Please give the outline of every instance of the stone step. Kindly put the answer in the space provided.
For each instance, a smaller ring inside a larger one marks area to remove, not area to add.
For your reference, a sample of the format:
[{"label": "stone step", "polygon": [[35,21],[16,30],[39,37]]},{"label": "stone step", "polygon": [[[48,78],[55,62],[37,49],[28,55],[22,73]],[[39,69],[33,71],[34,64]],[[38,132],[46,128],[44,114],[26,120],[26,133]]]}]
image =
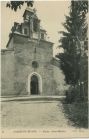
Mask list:
[{"label": "stone step", "polygon": [[65,96],[38,96],[34,95],[36,96],[30,95],[32,96],[27,96],[13,97],[1,97],[0,101],[2,102],[5,101],[42,101],[43,100],[48,101],[52,101],[56,100],[56,101],[65,99],[67,97]]}]

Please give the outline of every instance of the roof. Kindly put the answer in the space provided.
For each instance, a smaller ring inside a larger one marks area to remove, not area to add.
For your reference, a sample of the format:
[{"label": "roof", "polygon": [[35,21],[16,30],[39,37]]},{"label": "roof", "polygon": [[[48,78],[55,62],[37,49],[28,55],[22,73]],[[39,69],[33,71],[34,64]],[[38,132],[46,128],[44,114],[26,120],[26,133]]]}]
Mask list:
[{"label": "roof", "polygon": [[34,13],[34,9],[27,7],[24,12],[23,16],[23,18],[26,12],[27,11],[31,13]]}]

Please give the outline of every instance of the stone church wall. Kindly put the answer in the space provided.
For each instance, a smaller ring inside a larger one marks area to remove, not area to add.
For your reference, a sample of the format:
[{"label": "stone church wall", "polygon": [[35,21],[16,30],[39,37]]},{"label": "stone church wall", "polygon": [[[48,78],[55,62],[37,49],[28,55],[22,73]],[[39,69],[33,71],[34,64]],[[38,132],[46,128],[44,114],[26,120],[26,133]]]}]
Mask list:
[{"label": "stone church wall", "polygon": [[[28,94],[27,90],[28,82],[28,77],[31,73],[36,72],[41,75],[42,79],[43,93],[40,95],[55,95],[53,84],[53,67],[50,63],[50,62],[52,59],[52,44],[44,41],[41,41],[39,45],[38,46],[37,42],[34,43],[29,40],[26,38],[19,36],[15,35],[14,38],[14,43],[15,59],[15,88],[18,95],[24,95]],[[37,69],[34,69],[32,66],[32,61],[33,61],[36,60],[38,62],[39,66]],[[34,50],[36,44],[36,59],[34,59]]]},{"label": "stone church wall", "polygon": [[[14,50],[13,51],[7,50],[2,51],[1,64],[1,77],[2,83],[1,81],[2,96],[10,96],[14,95],[17,96],[28,95],[28,76],[34,72],[37,72],[42,78],[42,94],[40,95],[62,95],[64,94],[64,90],[68,89],[67,88],[65,84],[64,78],[65,78],[62,72],[56,64],[54,64],[51,62],[52,58],[52,44],[44,41],[41,41],[39,45],[35,41],[34,43],[27,38],[24,38],[24,36],[20,36],[15,34],[14,36],[13,43]],[[39,66],[37,67],[39,68],[35,69],[32,67],[32,61],[37,61]],[[34,50],[36,44],[36,56],[34,59]]]},{"label": "stone church wall", "polygon": [[1,90],[1,95],[4,96],[14,95],[15,94],[14,87],[14,51],[3,50],[1,56],[1,88],[2,92]]},{"label": "stone church wall", "polygon": [[52,61],[53,69],[54,79],[54,83],[56,87],[55,89],[56,91],[55,90],[55,95],[65,95],[66,89],[67,91],[69,87],[70,86],[66,84],[65,80],[65,76],[62,71],[60,67],[60,60],[56,58],[53,58]]},{"label": "stone church wall", "polygon": [[65,92],[68,88],[68,86],[65,81],[65,77],[62,71],[59,67],[55,66],[53,66],[54,72],[54,78],[56,87],[55,91],[56,89],[55,95],[63,95],[61,96],[65,95]]}]

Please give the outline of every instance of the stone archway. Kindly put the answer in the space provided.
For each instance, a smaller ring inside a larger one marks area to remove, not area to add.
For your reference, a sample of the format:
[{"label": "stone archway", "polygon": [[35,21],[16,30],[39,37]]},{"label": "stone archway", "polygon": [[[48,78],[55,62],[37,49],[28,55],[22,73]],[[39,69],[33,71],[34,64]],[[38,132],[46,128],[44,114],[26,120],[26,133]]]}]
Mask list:
[{"label": "stone archway", "polygon": [[36,72],[31,73],[28,77],[28,86],[27,90],[30,95],[34,95],[32,94],[37,95],[39,94],[40,96],[42,93],[42,79],[41,75]]}]

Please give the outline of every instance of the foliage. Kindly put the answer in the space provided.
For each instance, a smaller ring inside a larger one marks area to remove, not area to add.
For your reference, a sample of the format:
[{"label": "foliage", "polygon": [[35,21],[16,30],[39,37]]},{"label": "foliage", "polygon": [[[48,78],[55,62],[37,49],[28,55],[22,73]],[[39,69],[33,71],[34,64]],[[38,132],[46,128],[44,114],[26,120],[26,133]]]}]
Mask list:
[{"label": "foliage", "polygon": [[88,103],[84,102],[80,103],[74,102],[76,103],[68,104],[63,103],[63,110],[65,114],[65,115],[67,118],[67,120],[68,118],[70,122],[71,120],[71,124],[76,127],[79,128],[86,128],[87,130],[88,126]]},{"label": "foliage", "polygon": [[83,12],[86,14],[88,11],[88,0],[80,0],[82,1],[77,1],[76,5],[77,3],[77,11],[84,13]]},{"label": "foliage", "polygon": [[66,91],[66,97],[65,102],[70,104],[74,102],[76,98],[76,101],[80,102],[79,101],[81,100],[77,100],[79,97],[79,92],[78,94],[79,88],[71,86],[70,86],[68,91]]},{"label": "foliage", "polygon": [[84,54],[82,54],[86,47],[87,50],[88,45],[84,44],[84,43],[87,38],[87,29],[88,27],[86,21],[86,14],[88,11],[88,1],[71,1],[70,11],[69,16],[66,16],[66,22],[62,24],[66,30],[67,31],[63,31],[59,32],[62,33],[62,36],[60,40],[61,45],[59,46],[62,47],[64,49],[64,53],[62,53],[56,56],[60,59],[61,68],[63,71],[65,75],[65,79],[67,83],[72,85],[75,86],[80,80],[81,72],[82,66],[81,68],[82,63],[81,58]]},{"label": "foliage", "polygon": [[8,7],[15,11],[17,11],[18,7],[20,10],[21,8],[26,2],[27,6],[31,6],[32,8],[33,5],[33,1],[32,0],[30,1],[13,1],[7,2],[6,7]]}]

